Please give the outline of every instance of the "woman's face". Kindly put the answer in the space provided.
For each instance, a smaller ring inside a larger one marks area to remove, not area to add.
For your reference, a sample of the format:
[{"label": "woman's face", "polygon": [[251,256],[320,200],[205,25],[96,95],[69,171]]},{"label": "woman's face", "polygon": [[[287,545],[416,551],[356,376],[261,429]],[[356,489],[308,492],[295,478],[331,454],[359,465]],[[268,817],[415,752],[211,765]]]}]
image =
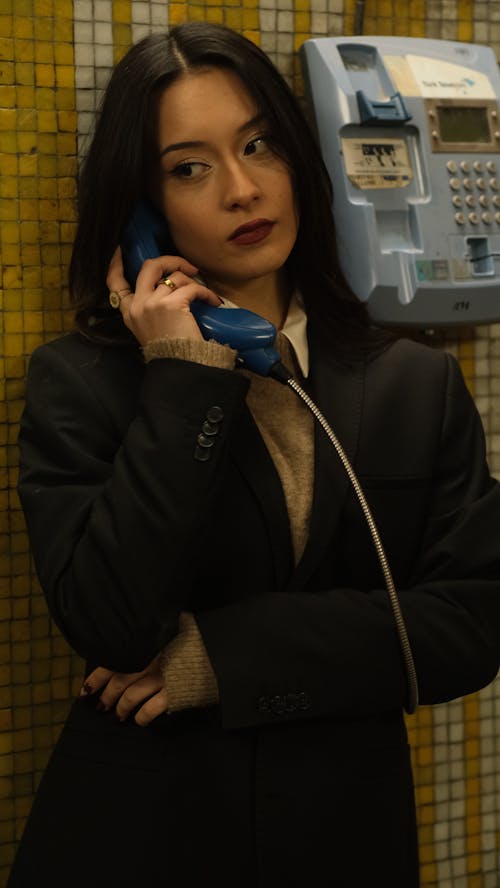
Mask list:
[{"label": "woman's face", "polygon": [[266,138],[267,123],[258,112],[254,102],[236,74],[222,69],[208,69],[183,75],[165,90],[160,99],[158,136],[161,156],[161,205],[179,254],[195,264],[214,290],[219,283],[222,292],[236,288],[244,282],[261,278],[263,285],[272,284],[289,256],[297,235],[298,221],[289,167],[270,149]]}]

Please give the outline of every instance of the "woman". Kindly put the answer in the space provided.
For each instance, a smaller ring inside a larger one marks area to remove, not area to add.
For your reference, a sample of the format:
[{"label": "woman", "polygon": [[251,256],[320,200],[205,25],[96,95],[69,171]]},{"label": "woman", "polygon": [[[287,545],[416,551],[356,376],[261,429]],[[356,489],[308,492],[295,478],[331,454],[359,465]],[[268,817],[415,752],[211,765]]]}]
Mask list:
[{"label": "woman", "polygon": [[[224,887],[329,886],[411,888],[419,883],[412,779],[403,710],[408,701],[404,660],[374,546],[346,473],[325,434],[291,390],[237,365],[234,349],[204,339],[189,307],[194,300],[249,308],[276,324],[280,356],[320,406],[353,462],[374,514],[393,571],[416,667],[422,704],[437,703],[475,691],[495,678],[499,661],[500,596],[499,487],[488,474],[481,423],[454,359],[408,341],[393,342],[372,330],[365,311],[343,279],[335,253],[330,188],[318,152],[292,95],[267,58],[244,38],[220,26],[192,23],[146,39],[132,48],[113,73],[81,180],[80,221],[70,270],[79,331],[39,348],[32,357],[21,435],[20,491],[39,575],[54,619],[74,649],[88,661],[87,675],[39,789],[8,885],[146,885],[198,885],[202,879]],[[165,217],[173,245],[159,257],[143,263],[132,293],[118,245],[135,204],[146,196]]]}]

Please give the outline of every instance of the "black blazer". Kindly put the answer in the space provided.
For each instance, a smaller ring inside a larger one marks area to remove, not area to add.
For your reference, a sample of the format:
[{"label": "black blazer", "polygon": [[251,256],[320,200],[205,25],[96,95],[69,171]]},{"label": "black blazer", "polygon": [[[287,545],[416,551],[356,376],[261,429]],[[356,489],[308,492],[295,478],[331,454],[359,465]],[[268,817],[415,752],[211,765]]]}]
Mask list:
[{"label": "black blazer", "polygon": [[[72,885],[197,885],[201,878],[243,888],[310,885],[362,888],[381,878],[387,888],[413,888],[419,881],[412,782],[403,712],[408,688],[398,637],[373,544],[348,478],[323,430],[316,426],[314,495],[309,540],[300,563],[294,568],[288,518],[279,477],[245,402],[248,383],[239,373],[171,359],[154,360],[145,367],[137,347],[101,347],[71,334],[36,350],[30,364],[26,410],[21,423],[20,491],[38,572],[53,618],[73,648],[90,663],[121,671],[140,671],[176,633],[179,609],[194,611],[219,682],[220,706],[157,718],[146,730],[96,712],[94,700],[76,701],[40,787],[9,885],[31,885],[35,875],[53,886]],[[441,702],[479,690],[496,676],[500,649],[500,487],[488,474],[481,423],[454,358],[402,339],[370,360],[342,366],[311,336],[311,371],[308,387],[348,453],[363,486],[389,558],[414,655],[422,704]],[[201,452],[196,440],[207,417],[218,427],[213,446]]]}]

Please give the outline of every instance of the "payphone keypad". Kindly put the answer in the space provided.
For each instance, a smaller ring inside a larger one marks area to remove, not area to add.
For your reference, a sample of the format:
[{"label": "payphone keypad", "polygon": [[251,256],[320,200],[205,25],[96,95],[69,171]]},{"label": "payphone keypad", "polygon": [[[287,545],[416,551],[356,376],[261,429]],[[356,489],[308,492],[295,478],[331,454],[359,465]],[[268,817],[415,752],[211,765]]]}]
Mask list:
[{"label": "payphone keypad", "polygon": [[500,225],[500,180],[496,177],[497,165],[494,160],[470,162],[466,160],[458,161],[451,159],[446,162],[446,166],[449,176],[448,182],[451,193],[451,200],[454,210],[454,219],[456,224],[461,227],[468,224],[474,228],[482,223],[484,226]]}]

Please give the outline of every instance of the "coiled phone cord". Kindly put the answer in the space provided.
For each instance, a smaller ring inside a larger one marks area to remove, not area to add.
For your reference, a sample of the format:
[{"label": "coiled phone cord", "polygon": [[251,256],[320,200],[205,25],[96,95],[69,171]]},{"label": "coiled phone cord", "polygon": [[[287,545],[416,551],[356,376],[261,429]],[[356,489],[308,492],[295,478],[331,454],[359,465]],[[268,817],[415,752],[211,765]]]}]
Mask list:
[{"label": "coiled phone cord", "polygon": [[272,367],[269,375],[281,382],[286,384],[296,392],[313,414],[327,435],[334,447],[339,457],[353,487],[369,528],[383,574],[399,638],[406,669],[408,688],[408,702],[405,709],[408,714],[414,713],[418,705],[418,683],[413,656],[404,620],[389,564],[372,514],[357,477],[343,448],[331,427],[317,406],[285,367],[280,362]]}]

